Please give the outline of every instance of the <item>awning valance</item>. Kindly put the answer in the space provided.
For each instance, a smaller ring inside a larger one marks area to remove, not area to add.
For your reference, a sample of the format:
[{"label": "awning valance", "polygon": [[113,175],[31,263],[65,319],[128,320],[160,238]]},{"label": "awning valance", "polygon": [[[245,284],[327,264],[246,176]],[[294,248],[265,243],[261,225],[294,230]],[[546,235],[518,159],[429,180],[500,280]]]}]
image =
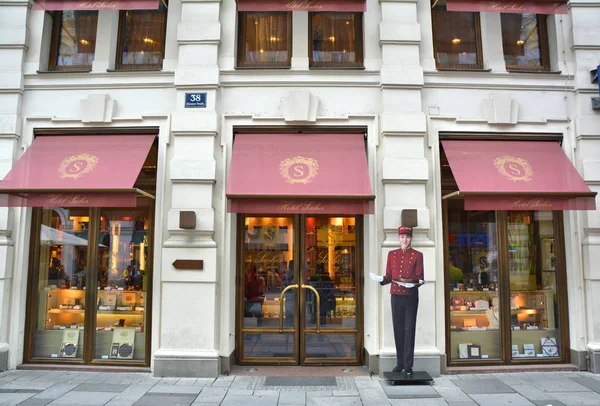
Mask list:
[{"label": "awning valance", "polygon": [[239,134],[235,137],[226,190],[229,212],[264,213],[359,214],[373,213],[373,196],[370,182],[363,134]]},{"label": "awning valance", "polygon": [[238,0],[238,11],[261,11],[265,12],[272,11],[299,11],[322,12],[366,12],[366,0]]},{"label": "awning valance", "polygon": [[477,12],[490,12],[505,13],[528,14],[542,14],[546,15],[557,14],[568,14],[567,0],[545,1],[547,0],[529,1],[490,0],[446,0],[446,7],[448,11]]},{"label": "awning valance", "polygon": [[134,189],[134,185],[154,140],[155,135],[92,135],[88,136],[38,136],[0,183],[0,206],[16,207],[20,206],[35,207],[135,207],[137,195],[151,196],[139,190]]},{"label": "awning valance", "polygon": [[95,10],[157,10],[159,5],[159,0],[34,0],[33,9],[36,10],[47,10],[51,11],[72,10],[78,11]]},{"label": "awning valance", "polygon": [[459,191],[443,197],[446,198],[459,195],[464,196],[465,210],[596,210],[595,196],[564,153],[558,143],[537,141],[488,141],[444,140],[442,145],[458,187]]}]

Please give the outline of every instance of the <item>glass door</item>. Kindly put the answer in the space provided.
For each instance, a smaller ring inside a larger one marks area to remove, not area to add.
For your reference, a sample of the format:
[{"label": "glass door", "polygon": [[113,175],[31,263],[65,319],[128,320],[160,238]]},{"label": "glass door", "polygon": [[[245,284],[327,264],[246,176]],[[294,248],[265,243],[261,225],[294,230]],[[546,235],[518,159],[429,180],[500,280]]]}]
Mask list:
[{"label": "glass door", "polygon": [[362,324],[359,259],[357,221],[356,217],[306,216],[284,217],[244,217],[242,263],[238,286],[240,340],[238,344],[241,363],[306,364],[356,364],[360,362],[361,334],[359,328]]}]

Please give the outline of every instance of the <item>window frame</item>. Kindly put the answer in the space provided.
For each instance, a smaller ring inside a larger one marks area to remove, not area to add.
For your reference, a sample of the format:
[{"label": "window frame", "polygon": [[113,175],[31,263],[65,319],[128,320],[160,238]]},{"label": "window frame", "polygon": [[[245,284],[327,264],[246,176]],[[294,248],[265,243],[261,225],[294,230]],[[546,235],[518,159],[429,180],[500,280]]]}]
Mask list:
[{"label": "window frame", "polygon": [[[50,45],[48,60],[47,71],[52,72],[90,72],[92,69],[92,65],[58,65],[58,61],[60,42],[60,37],[62,26],[62,15],[65,10],[60,10],[58,11],[53,11],[49,12],[52,19],[52,25]],[[97,13],[96,20],[96,39],[97,37],[98,11],[95,12]],[[95,56],[95,48],[94,50],[94,58]]]},{"label": "window frame", "polygon": [[[538,27],[540,54],[541,66],[531,66],[509,65],[505,63],[505,67],[508,72],[549,72],[551,71],[549,51],[549,43],[547,21],[548,15],[540,14],[536,14],[536,18]],[[504,42],[502,37],[503,49],[503,58],[505,58],[504,47]],[[501,38],[502,36],[502,21],[501,23]]]},{"label": "window frame", "polygon": [[[321,12],[310,12],[308,14],[308,34],[307,39],[308,43],[309,65],[309,69],[340,69],[349,70],[364,69],[364,26],[363,22],[364,14],[363,12],[343,12],[345,13],[354,15],[354,31],[360,34],[355,37],[356,62],[351,64],[343,63],[321,62],[315,62],[313,59],[313,50],[312,31],[313,17]],[[330,12],[322,12],[323,13],[332,13]]]},{"label": "window frame", "polygon": [[[115,62],[115,70],[122,71],[158,71],[162,70],[165,53],[167,35],[168,13],[168,1],[161,1],[159,4],[159,8],[155,10],[119,10],[119,16]],[[129,11],[133,12],[138,11],[160,11],[160,6],[162,3],[165,7],[164,11],[165,17],[165,27],[163,35],[163,46],[161,50],[161,62],[154,64],[123,64],[123,57],[122,53],[123,47],[123,36],[125,31],[126,13]]]},{"label": "window frame", "polygon": [[[238,20],[237,29],[238,31],[236,37],[237,41],[236,48],[236,58],[235,69],[290,69],[291,67],[292,52],[293,48],[292,33],[292,12],[274,12],[237,11],[237,16]],[[275,14],[286,13],[287,33],[288,54],[286,63],[278,62],[265,62],[259,64],[245,61],[245,56],[241,45],[245,43],[245,34],[248,20],[247,15],[252,13],[271,14]]]},{"label": "window frame", "polygon": [[[461,64],[439,63],[437,56],[437,48],[438,50],[436,35],[436,24],[434,19],[432,17],[432,28],[433,50],[437,70],[484,70],[483,59],[483,48],[481,32],[480,12],[473,12],[475,19],[475,35],[477,54],[477,64],[472,65],[468,64]],[[451,13],[453,12],[446,9],[445,13]]]}]

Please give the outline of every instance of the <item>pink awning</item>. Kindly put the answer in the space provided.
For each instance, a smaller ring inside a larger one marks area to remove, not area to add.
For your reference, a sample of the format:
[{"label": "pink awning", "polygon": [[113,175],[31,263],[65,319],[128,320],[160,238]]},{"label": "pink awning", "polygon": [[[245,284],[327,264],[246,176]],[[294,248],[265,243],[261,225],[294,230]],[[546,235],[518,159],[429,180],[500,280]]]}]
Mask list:
[{"label": "pink awning", "polygon": [[72,10],[80,11],[91,10],[157,10],[159,5],[159,0],[34,0],[33,9],[36,10],[47,10],[51,11]]},{"label": "pink awning", "polygon": [[498,1],[490,0],[447,0],[446,7],[448,11],[475,12],[490,12],[505,13],[528,14],[542,14],[546,15],[557,14],[568,14],[567,1],[543,1],[512,1],[502,0]]},{"label": "pink awning", "polygon": [[366,12],[366,0],[238,0],[238,11],[262,11],[266,12],[273,11],[298,11],[321,12]]},{"label": "pink awning", "polygon": [[370,182],[363,134],[239,134],[235,137],[226,190],[229,212],[262,213],[361,214],[373,213],[373,196]]},{"label": "pink awning", "polygon": [[154,140],[155,135],[92,135],[88,136],[38,136],[0,183],[0,206],[55,207],[135,207],[137,194],[146,194],[133,188],[140,171]]},{"label": "pink awning", "polygon": [[460,195],[464,196],[465,210],[596,210],[595,196],[569,160],[557,142],[535,141],[487,141],[447,140],[441,142],[459,190],[444,198]]}]

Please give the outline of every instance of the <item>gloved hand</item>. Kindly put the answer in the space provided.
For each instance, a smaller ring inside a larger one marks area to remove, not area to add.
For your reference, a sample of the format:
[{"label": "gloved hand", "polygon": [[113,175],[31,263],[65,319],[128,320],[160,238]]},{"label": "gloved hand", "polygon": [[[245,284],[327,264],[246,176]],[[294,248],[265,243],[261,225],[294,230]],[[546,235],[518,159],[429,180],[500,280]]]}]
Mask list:
[{"label": "gloved hand", "polygon": [[384,277],[371,272],[369,275],[370,275],[371,279],[377,282],[382,282],[384,278]]}]

